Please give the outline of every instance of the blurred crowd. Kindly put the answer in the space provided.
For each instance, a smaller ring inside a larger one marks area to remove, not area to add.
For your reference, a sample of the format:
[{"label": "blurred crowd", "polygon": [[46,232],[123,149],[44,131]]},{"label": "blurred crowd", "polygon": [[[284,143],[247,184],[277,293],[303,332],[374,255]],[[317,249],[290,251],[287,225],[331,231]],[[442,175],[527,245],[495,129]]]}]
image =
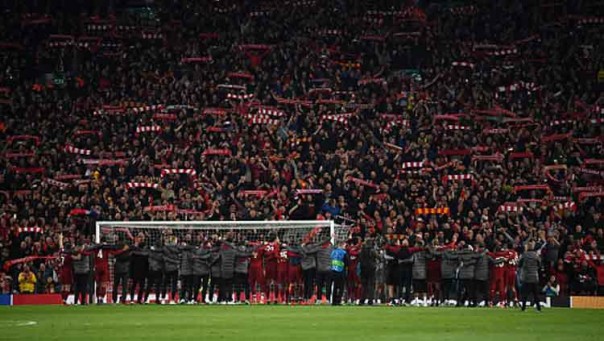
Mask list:
[{"label": "blurred crowd", "polygon": [[602,71],[604,64],[603,26],[602,3],[583,1],[473,1],[460,4],[450,1],[336,0],[244,1],[22,1],[0,0],[0,195],[0,284],[0,291],[54,292],[57,282],[55,266],[60,234],[77,244],[92,237],[96,220],[294,220],[331,219],[350,226],[353,237],[381,235],[390,240],[419,239],[442,245],[453,243],[479,244],[492,251],[503,245],[521,252],[528,241],[538,242],[547,268],[566,293],[587,277],[594,284],[604,248],[603,187],[604,180]]}]

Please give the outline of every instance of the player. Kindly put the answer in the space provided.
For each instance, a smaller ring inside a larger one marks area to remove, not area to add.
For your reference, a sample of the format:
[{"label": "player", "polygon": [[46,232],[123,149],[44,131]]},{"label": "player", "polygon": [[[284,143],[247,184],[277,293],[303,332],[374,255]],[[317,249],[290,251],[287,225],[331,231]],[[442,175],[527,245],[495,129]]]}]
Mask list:
[{"label": "player", "polygon": [[[210,270],[210,266],[209,262],[211,255],[211,242],[205,241],[200,248],[196,248],[192,250],[192,259],[193,263],[192,267],[193,273],[193,290],[195,303],[202,303],[206,302],[206,296],[208,291]],[[199,299],[198,296],[201,288],[201,296]]]},{"label": "player", "polygon": [[[412,265],[412,279],[414,296],[414,300],[412,301],[412,305],[421,306],[427,306],[427,265],[428,251],[420,251],[416,252],[412,255],[413,264]],[[423,240],[417,240],[415,247],[423,247]]]},{"label": "player", "polygon": [[[180,252],[176,246],[177,242],[177,238],[174,236],[169,236],[163,248],[164,270],[164,278],[161,296],[163,303],[169,302],[169,304],[176,304],[177,285],[178,281],[180,258]],[[170,288],[170,295],[168,300],[167,297],[168,288]]]},{"label": "player", "polygon": [[288,286],[288,249],[287,251],[288,245],[287,243],[282,243],[279,247],[279,252],[277,258],[277,282],[276,280],[277,288],[277,301],[280,303],[289,302],[287,292],[286,294],[286,289]]},{"label": "player", "polygon": [[510,307],[511,305],[518,306],[518,297],[516,287],[516,279],[518,263],[519,257],[517,252],[510,248],[507,251],[505,258],[505,265],[504,269],[505,273],[504,277],[505,281],[506,300],[511,291],[513,302],[509,303]]},{"label": "player", "polygon": [[497,306],[501,307],[505,307],[507,297],[506,293],[505,278],[506,273],[505,270],[506,257],[508,253],[499,246],[495,247],[495,252],[489,252],[488,254],[493,260],[491,271],[490,282],[490,288],[489,293],[490,305],[494,305],[496,293],[498,294]]},{"label": "player", "polygon": [[146,280],[148,276],[148,253],[145,247],[144,235],[140,234],[136,239],[134,246],[132,248],[131,269],[131,279],[132,281],[130,289],[130,300],[132,304],[135,301],[134,296],[137,286],[138,290],[136,300],[138,304],[142,304],[145,296]]},{"label": "player", "polygon": [[236,302],[241,303],[250,304],[250,288],[248,280],[248,275],[250,263],[250,258],[252,254],[253,248],[248,248],[245,244],[247,243],[241,242],[237,249],[237,256],[235,261],[234,278],[235,296]]},{"label": "player", "polygon": [[265,285],[263,267],[263,259],[264,245],[260,243],[252,244],[252,251],[250,261],[248,276],[248,283],[251,290],[251,297],[252,303],[260,303],[261,300],[259,296],[258,292],[265,292]]},{"label": "player", "polygon": [[118,303],[118,289],[121,284],[121,291],[120,302],[125,305],[126,301],[126,297],[128,285],[128,280],[130,268],[131,252],[130,246],[121,240],[116,246],[116,251],[114,251],[114,257],[115,261],[114,266],[114,275],[112,296],[112,300],[113,304]]},{"label": "player", "polygon": [[96,294],[97,304],[101,304],[104,303],[105,298],[109,284],[110,279],[109,276],[109,256],[111,253],[110,249],[102,248],[95,253],[94,264],[94,272],[96,287]]},{"label": "player", "polygon": [[300,248],[290,244],[290,245],[287,249],[288,269],[287,270],[287,280],[288,286],[287,291],[287,296],[290,303],[293,299],[299,301],[301,296],[302,272],[301,264],[302,258],[300,251]]},{"label": "player", "polygon": [[361,245],[356,237],[350,243],[347,249],[347,254],[349,262],[347,276],[347,289],[348,299],[349,303],[354,303],[359,304],[361,296],[361,281],[359,275],[359,257],[361,250]]},{"label": "player", "polygon": [[59,277],[61,285],[61,297],[64,304],[67,304],[67,300],[72,288],[73,284],[73,269],[72,248],[71,243],[67,242],[63,245],[63,237],[61,234],[59,238],[59,242],[60,240],[61,253],[60,270]]},{"label": "player", "polygon": [[277,273],[278,261],[280,249],[280,245],[278,237],[275,235],[271,235],[273,236],[269,236],[269,242],[264,246],[263,250],[264,266],[265,288],[265,296],[267,299],[267,304],[273,303],[277,303],[277,299],[275,293],[277,286]]},{"label": "player", "polygon": [[429,300],[432,306],[440,306],[441,288],[441,258],[437,256],[436,252],[442,249],[437,238],[435,238],[432,243],[432,246],[430,247],[430,251],[427,255],[427,259],[426,268],[427,272],[426,276],[427,280],[427,288]]},{"label": "player", "polygon": [[160,241],[158,240],[155,245],[150,247],[147,251],[148,257],[149,269],[147,281],[147,286],[145,292],[145,297],[144,302],[147,303],[151,290],[154,289],[155,297],[155,304],[161,304],[160,294],[162,285],[164,268],[163,249]]}]

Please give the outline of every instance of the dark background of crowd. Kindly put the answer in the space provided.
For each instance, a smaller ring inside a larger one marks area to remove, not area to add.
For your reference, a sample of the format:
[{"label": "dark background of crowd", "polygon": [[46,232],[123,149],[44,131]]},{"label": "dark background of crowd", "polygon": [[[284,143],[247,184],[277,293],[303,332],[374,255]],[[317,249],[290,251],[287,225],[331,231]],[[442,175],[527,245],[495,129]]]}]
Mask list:
[{"label": "dark background of crowd", "polygon": [[[2,145],[0,169],[0,263],[29,256],[56,255],[59,233],[75,242],[92,237],[95,220],[226,220],[315,219],[319,215],[353,225],[355,235],[380,234],[395,238],[422,234],[425,241],[484,243],[489,250],[507,242],[520,251],[529,239],[548,244],[542,249],[547,268],[568,288],[585,266],[594,277],[604,245],[604,220],[602,216],[602,87],[597,72],[603,68],[602,21],[602,3],[587,1],[476,1],[472,2],[350,1],[104,1],[16,1],[0,0],[0,138]],[[34,271],[55,282],[52,259],[33,261]],[[449,208],[450,214],[416,215],[416,208]],[[257,105],[278,108],[285,116],[266,117]],[[195,174],[162,175],[162,169],[195,169]],[[157,188],[129,188],[128,182],[158,184]],[[472,175],[472,180],[444,180],[449,175]],[[23,265],[16,264],[7,271],[15,280]],[[322,189],[322,194],[298,194],[297,189]],[[0,276],[2,291],[11,287],[3,272]],[[138,127],[160,126],[160,131],[137,131]],[[141,113],[131,108],[162,104]],[[547,184],[524,191],[514,186]],[[227,98],[253,93],[253,100]],[[423,166],[409,169],[405,162],[422,162]],[[72,147],[91,151],[84,156]]]}]

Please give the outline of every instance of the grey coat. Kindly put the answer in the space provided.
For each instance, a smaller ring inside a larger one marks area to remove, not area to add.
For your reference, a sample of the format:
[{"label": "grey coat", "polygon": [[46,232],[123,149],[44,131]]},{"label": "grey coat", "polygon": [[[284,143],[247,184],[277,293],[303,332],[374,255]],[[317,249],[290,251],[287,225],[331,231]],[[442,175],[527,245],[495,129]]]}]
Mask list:
[{"label": "grey coat", "polygon": [[483,281],[487,281],[489,278],[489,266],[490,258],[485,251],[480,253],[475,254],[476,264],[475,262],[474,279],[476,280]]},{"label": "grey coat", "polygon": [[90,271],[90,259],[88,255],[80,254],[81,258],[77,260],[73,258],[73,264],[74,274],[88,274]]},{"label": "grey coat", "polygon": [[362,277],[370,277],[374,275],[376,271],[379,254],[378,252],[372,244],[364,244],[361,250],[359,257],[360,268]]},{"label": "grey coat", "polygon": [[220,264],[221,278],[230,279],[234,278],[235,260],[237,255],[237,251],[233,245],[227,242],[223,242],[223,243],[219,252],[220,260]]},{"label": "grey coat", "polygon": [[165,271],[166,273],[178,271],[180,263],[180,251],[178,246],[172,245],[166,245],[163,249],[163,255]]},{"label": "grey coat", "polygon": [[214,248],[211,252],[210,265],[211,263],[211,274],[212,278],[221,278],[221,260],[220,253],[218,248]]},{"label": "grey coat", "polygon": [[205,276],[209,275],[210,271],[210,267],[209,260],[211,256],[211,253],[209,249],[197,248],[191,250],[192,268],[192,274],[196,276]]},{"label": "grey coat", "polygon": [[115,260],[114,268],[114,272],[117,274],[128,274],[130,270],[131,253],[131,249],[129,249],[125,251],[118,251],[119,253],[114,256]]},{"label": "grey coat", "polygon": [[249,249],[244,246],[242,246],[237,249],[237,253],[235,261],[235,267],[234,272],[237,274],[247,274],[248,272],[250,261],[250,257],[252,254],[252,249]]},{"label": "grey coat", "polygon": [[192,252],[194,248],[194,247],[190,246],[186,245],[188,246],[183,246],[179,247],[181,253],[180,262],[180,275],[184,276],[188,276],[193,275],[193,261]]},{"label": "grey coat", "polygon": [[149,271],[154,272],[163,272],[164,270],[164,262],[163,249],[160,249],[152,248],[148,250],[148,255]]},{"label": "grey coat", "polygon": [[301,257],[302,255],[301,263],[301,267],[303,271],[313,269],[317,266],[315,253],[316,254],[322,246],[319,244],[313,244],[309,245],[306,245],[301,248]]},{"label": "grey coat", "polygon": [[428,255],[426,251],[421,251],[413,254],[412,259],[413,259],[412,272],[412,276],[413,280],[426,280],[427,276],[426,260]]},{"label": "grey coat", "polygon": [[539,283],[539,269],[541,265],[541,261],[539,255],[534,251],[526,251],[521,257],[519,262],[520,276],[520,280],[522,283],[531,284]]},{"label": "grey coat", "polygon": [[317,271],[320,272],[330,272],[331,270],[331,254],[334,248],[331,244],[326,245],[328,246],[321,246],[319,250],[318,250],[316,254],[317,262]]},{"label": "grey coat", "polygon": [[467,280],[474,279],[474,275],[476,262],[475,253],[470,250],[463,250],[458,252],[459,262],[460,260],[458,278],[462,280]]},{"label": "grey coat", "polygon": [[445,250],[447,251],[442,251],[435,253],[442,256],[441,267],[441,279],[454,279],[456,270],[458,265],[458,260],[457,251],[449,250]]}]

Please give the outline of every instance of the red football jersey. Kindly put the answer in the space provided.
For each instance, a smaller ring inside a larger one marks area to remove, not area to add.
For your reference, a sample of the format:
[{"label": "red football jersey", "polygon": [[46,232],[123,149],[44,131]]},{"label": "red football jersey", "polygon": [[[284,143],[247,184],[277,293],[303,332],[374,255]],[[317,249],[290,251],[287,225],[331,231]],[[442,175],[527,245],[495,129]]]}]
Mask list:
[{"label": "red football jersey", "polygon": [[508,270],[516,270],[517,268],[519,259],[518,254],[515,250],[508,250],[506,251],[505,260],[505,268]]},{"label": "red football jersey", "polygon": [[269,268],[276,269],[279,257],[280,249],[279,244],[274,242],[273,243],[269,243],[265,245],[264,244],[263,250],[264,264],[265,268]]},{"label": "red football jersey", "polygon": [[250,268],[253,269],[259,270],[261,271],[263,267],[263,256],[264,246],[260,245],[256,247],[255,248],[250,258]]}]

